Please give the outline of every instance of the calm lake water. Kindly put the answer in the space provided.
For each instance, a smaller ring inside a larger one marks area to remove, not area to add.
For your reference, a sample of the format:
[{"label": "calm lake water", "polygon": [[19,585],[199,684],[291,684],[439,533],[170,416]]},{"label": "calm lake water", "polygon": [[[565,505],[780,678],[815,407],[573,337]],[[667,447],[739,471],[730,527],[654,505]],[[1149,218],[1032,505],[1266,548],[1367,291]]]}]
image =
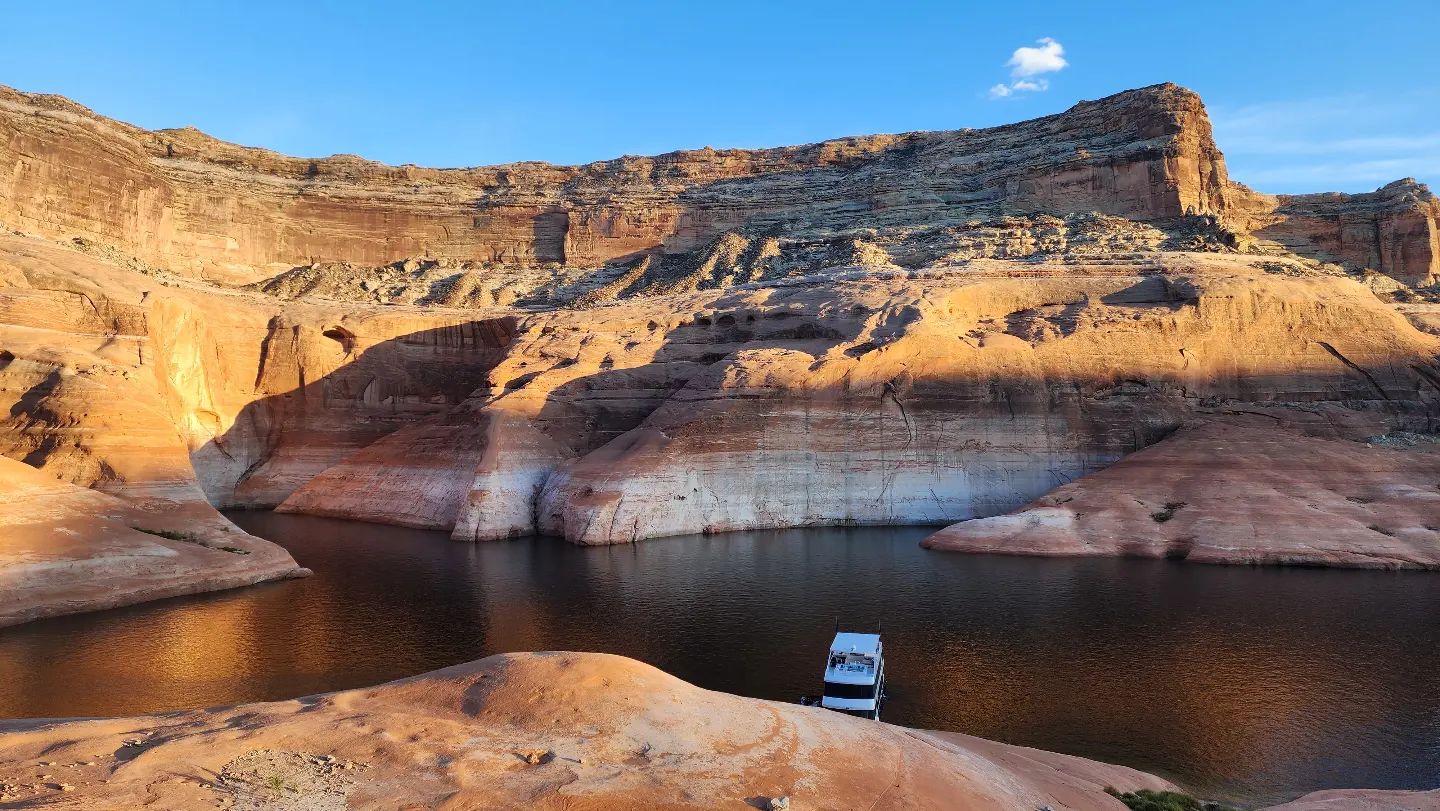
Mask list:
[{"label": "calm lake water", "polygon": [[1440,575],[1209,566],[1160,561],[1028,559],[930,552],[917,547],[926,529],[810,529],[654,540],[622,547],[580,548],[550,538],[474,545],[452,543],[442,534],[298,516],[242,512],[231,516],[249,531],[282,544],[316,577],[0,629],[0,717],[114,715],[292,697],[377,683],[504,651],[558,649],[613,652],[641,659],[706,688],[784,701],[815,692],[836,617],[850,630],[884,627],[890,694],[884,716],[890,723],[961,732],[1126,764],[1163,774],[1206,796],[1255,804],[1325,787],[1432,788],[1440,786]]}]

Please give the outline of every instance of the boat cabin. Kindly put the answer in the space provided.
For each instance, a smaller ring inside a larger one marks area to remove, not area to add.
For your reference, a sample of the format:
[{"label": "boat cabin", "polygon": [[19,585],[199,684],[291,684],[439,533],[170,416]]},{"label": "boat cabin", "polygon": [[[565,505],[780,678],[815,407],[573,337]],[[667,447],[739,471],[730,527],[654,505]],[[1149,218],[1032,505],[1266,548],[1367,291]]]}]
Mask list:
[{"label": "boat cabin", "polygon": [[831,646],[824,677],[823,691],[820,702],[822,707],[862,717],[878,720],[883,693],[884,668],[882,643],[878,634],[840,632],[836,634]]}]

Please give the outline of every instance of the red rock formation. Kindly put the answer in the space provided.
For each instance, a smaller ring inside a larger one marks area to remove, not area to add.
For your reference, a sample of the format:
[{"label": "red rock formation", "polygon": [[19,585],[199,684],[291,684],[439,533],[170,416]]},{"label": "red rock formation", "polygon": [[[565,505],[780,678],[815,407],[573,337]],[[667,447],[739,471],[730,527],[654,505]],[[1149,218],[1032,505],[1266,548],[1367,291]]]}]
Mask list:
[{"label": "red rock formation", "polygon": [[390,167],[346,155],[311,161],[223,143],[191,129],[149,132],[101,117],[65,99],[0,89],[0,164],[13,167],[0,179],[0,222],[54,238],[86,236],[155,264],[219,279],[255,279],[283,268],[325,260],[377,265],[414,256],[515,263],[553,263],[588,266],[659,248],[684,251],[740,226],[797,228],[821,219],[828,228],[885,224],[929,225],[978,213],[1098,211],[1142,220],[1224,212],[1225,169],[1198,96],[1174,85],[1160,85],[1078,105],[1064,114],[989,130],[848,138],[806,146],[759,150],[699,150],[565,167],[534,163],[456,170]]},{"label": "red rock formation", "polygon": [[[1319,403],[1372,413],[1388,428],[1428,428],[1440,386],[1436,344],[1363,286],[1301,255],[1329,257],[1422,283],[1434,272],[1435,202],[1422,187],[1398,184],[1371,195],[1271,199],[1229,181],[1198,97],[1167,84],[1082,103],[1063,114],[993,129],[854,138],[780,149],[683,152],[564,168],[532,163],[455,171],[386,166],[342,156],[311,162],[221,143],[192,130],[148,132],[100,117],[65,100],[0,90],[0,221],[28,232],[0,234],[1,452],[69,482],[155,508],[247,505],[444,529],[471,541],[547,531],[583,543],[611,543],[676,533],[809,524],[944,523],[1002,513],[1155,441],[1202,410]],[[266,280],[239,291],[196,279]]]},{"label": "red rock formation", "polygon": [[[537,529],[583,543],[614,543],[661,535],[800,525],[943,522],[995,514],[1146,446],[1204,406],[1243,408],[1277,401],[1357,404],[1415,426],[1424,426],[1437,394],[1423,373],[1439,346],[1351,280],[1276,278],[1234,260],[1177,258],[1142,275],[1103,274],[1093,267],[1030,265],[1023,281],[978,269],[831,281],[822,289],[802,284],[684,301],[653,300],[537,320],[530,329],[549,335],[521,338],[509,358],[492,372],[492,389],[471,406],[508,421],[505,436],[478,468],[469,508],[456,524],[456,537],[482,539],[530,532],[529,493],[538,491]],[[696,313],[688,323],[663,325],[664,308]],[[318,478],[299,493],[323,501]]]},{"label": "red rock formation", "polygon": [[1440,203],[1423,184],[1406,178],[1366,194],[1314,194],[1262,198],[1261,213],[1247,220],[1246,228],[1262,239],[1272,240],[1297,253],[1381,271],[1408,285],[1419,287],[1440,282]]},{"label": "red rock formation", "polygon": [[220,291],[174,279],[144,275],[38,240],[0,234],[0,266],[9,286],[0,287],[0,329],[6,355],[0,357],[0,397],[9,404],[8,418],[0,421],[0,451],[72,482],[120,495],[232,506],[274,506],[303,481],[402,426],[439,414],[464,400],[503,356],[514,331],[515,316],[394,308],[375,309],[298,304],[284,306],[264,296]]}]

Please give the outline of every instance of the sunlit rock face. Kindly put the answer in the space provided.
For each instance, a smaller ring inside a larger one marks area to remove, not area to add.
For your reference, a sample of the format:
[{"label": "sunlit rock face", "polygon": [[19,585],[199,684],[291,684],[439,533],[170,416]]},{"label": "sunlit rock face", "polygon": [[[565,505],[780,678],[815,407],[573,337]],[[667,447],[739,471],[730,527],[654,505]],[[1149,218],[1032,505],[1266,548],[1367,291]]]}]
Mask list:
[{"label": "sunlit rock face", "polygon": [[1435,307],[1415,287],[1435,278],[1437,202],[1422,185],[1402,181],[1370,194],[1266,197],[1229,180],[1199,97],[1168,84],[1081,103],[1059,115],[992,129],[861,137],[779,149],[682,152],[563,168],[535,163],[457,170],[388,167],[351,157],[301,160],[218,142],[192,130],[149,132],[103,118],[66,100],[0,89],[0,290],[1,453],[58,479],[153,509],[268,508],[445,530],[463,541],[546,533],[593,545],[693,532],[821,524],[948,523],[1003,514],[1154,443],[1197,418],[1249,410],[1359,414],[1381,433],[1431,428],[1440,381]]},{"label": "sunlit rock face", "polygon": [[1022,281],[973,266],[960,270],[833,279],[823,288],[798,285],[690,299],[687,319],[659,336],[649,329],[657,302],[638,302],[584,313],[584,329],[568,313],[536,319],[492,377],[478,410],[504,415],[511,425],[482,464],[456,537],[482,539],[522,533],[528,490],[539,490],[534,529],[582,543],[614,543],[661,535],[762,527],[864,523],[946,523],[1005,511],[1159,440],[1194,415],[1282,403],[1309,409],[1328,403],[1363,409],[1381,421],[1423,427],[1439,392],[1426,379],[1430,367],[1406,366],[1440,347],[1360,285],[1345,279],[1276,277],[1237,259],[1171,255],[1145,274],[1071,265],[1031,265]]},{"label": "sunlit rock face", "polygon": [[1258,236],[1281,244],[1299,254],[1328,256],[1352,266],[1381,270],[1406,285],[1425,287],[1440,281],[1440,202],[1424,186],[1411,179],[1393,182],[1372,193],[1291,195],[1276,198],[1276,206],[1250,225]]},{"label": "sunlit rock face", "polygon": [[[994,129],[854,137],[805,146],[755,150],[698,150],[564,167],[535,162],[469,169],[390,167],[346,155],[311,161],[227,144],[190,129],[149,132],[101,117],[65,99],[0,89],[0,162],[13,168],[0,176],[0,222],[53,238],[85,237],[171,271],[223,280],[257,281],[292,268],[304,272],[273,289],[289,293],[361,282],[363,269],[419,257],[446,272],[427,280],[425,299],[436,304],[456,297],[493,304],[559,286],[572,296],[620,280],[623,271],[602,272],[607,263],[659,252],[670,255],[696,250],[730,232],[770,238],[781,254],[851,233],[892,243],[915,232],[961,228],[1014,215],[1098,213],[1146,223],[1207,214],[1250,230],[1263,224],[1285,242],[1412,279],[1434,272],[1437,209],[1429,193],[1408,188],[1367,195],[1269,198],[1230,183],[1199,97],[1175,85],[1159,85],[1077,105],[1066,113]],[[901,239],[893,252],[914,257],[917,240]],[[457,295],[453,282],[465,270],[474,272]],[[386,287],[383,273],[368,279],[376,290]],[[514,284],[494,284],[505,268]],[[538,266],[548,272],[526,276],[522,269]],[[567,277],[565,267],[594,271]]]},{"label": "sunlit rock face", "polygon": [[104,242],[153,264],[217,278],[265,278],[273,269],[329,261],[379,265],[411,257],[591,266],[663,246],[686,251],[741,225],[793,228],[935,226],[986,207],[995,213],[1097,211],[1141,220],[1218,213],[1224,206],[1225,170],[1197,96],[1171,84],[1078,105],[1066,114],[990,130],[859,137],[779,149],[675,152],[651,158],[628,157],[573,168],[532,163],[458,170],[389,167],[346,155],[312,161],[226,144],[191,129],[148,132],[100,117],[62,98],[0,91],[0,161],[14,167],[0,184],[0,219],[14,227],[66,238],[78,235]]}]

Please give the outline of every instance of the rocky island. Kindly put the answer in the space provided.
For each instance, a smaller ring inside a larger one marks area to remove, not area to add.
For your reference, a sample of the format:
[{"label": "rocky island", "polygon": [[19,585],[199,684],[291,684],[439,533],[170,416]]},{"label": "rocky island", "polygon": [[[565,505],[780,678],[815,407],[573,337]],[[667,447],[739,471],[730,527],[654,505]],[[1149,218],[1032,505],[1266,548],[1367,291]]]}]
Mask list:
[{"label": "rocky island", "polygon": [[[0,545],[0,625],[308,574],[285,550],[227,521],[219,509],[265,509],[443,531],[466,543],[548,534],[582,545],[626,544],[672,535],[811,526],[934,525],[927,548],[1004,554],[1167,558],[1192,562],[1440,570],[1440,205],[1424,185],[1402,179],[1367,194],[1262,195],[1230,179],[1199,96],[1166,83],[1081,103],[1060,114],[992,129],[863,136],[779,149],[687,151],[564,167],[535,162],[457,170],[385,165],[346,155],[307,160],[221,142],[193,129],[148,131],[106,118],[66,99],[0,88],[0,490],[8,496]],[[186,807],[306,800],[300,807],[763,807],[780,796],[826,808],[1121,808],[1115,792],[1175,787],[1142,772],[952,734],[919,732],[700,690],[631,660],[579,653],[503,656],[381,687],[287,702],[141,718],[0,725],[0,800],[79,808]],[[1389,794],[1320,793],[1284,809],[1395,808]],[[1434,793],[1404,795],[1405,808],[1440,808]]]}]

